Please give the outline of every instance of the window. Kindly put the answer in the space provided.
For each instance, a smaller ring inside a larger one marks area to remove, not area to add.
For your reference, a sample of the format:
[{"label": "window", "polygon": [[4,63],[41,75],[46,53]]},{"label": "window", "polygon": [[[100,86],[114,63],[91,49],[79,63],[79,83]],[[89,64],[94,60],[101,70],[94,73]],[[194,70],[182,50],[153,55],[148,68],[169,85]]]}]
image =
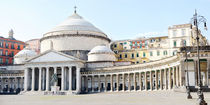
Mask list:
[{"label": "window", "polygon": [[123,45],[123,43],[120,43],[120,45]]},{"label": "window", "polygon": [[3,47],[3,42],[0,42],[0,47]]},{"label": "window", "polygon": [[0,55],[3,55],[3,50],[0,50]]},{"label": "window", "polygon": [[160,51],[157,51],[157,56],[161,55],[160,54]]},{"label": "window", "polygon": [[173,56],[175,56],[177,52],[176,50],[174,51],[173,52]]},{"label": "window", "polygon": [[127,47],[124,47],[124,49],[127,49]]},{"label": "window", "polygon": [[0,64],[4,63],[3,62],[3,58],[0,58]]},{"label": "window", "polygon": [[138,64],[139,62],[140,61],[135,62]]},{"label": "window", "polygon": [[186,34],[186,30],[184,29],[182,29],[182,35],[185,36]]},{"label": "window", "polygon": [[127,54],[125,54],[125,58],[127,58]]},{"label": "window", "polygon": [[5,47],[8,48],[9,46],[8,42],[7,44],[6,42]]},{"label": "window", "polygon": [[151,50],[150,55],[151,56],[153,56],[153,52]]},{"label": "window", "polygon": [[6,49],[5,54],[7,57],[8,55],[8,51]]},{"label": "window", "polygon": [[122,59],[122,54],[120,54],[119,58]]},{"label": "window", "polygon": [[183,40],[183,45],[186,46],[186,40]]},{"label": "window", "polygon": [[176,45],[176,41],[174,41],[174,47],[176,47],[177,43]]},{"label": "window", "polygon": [[11,44],[11,49],[14,49],[14,44]]},{"label": "window", "polygon": [[115,50],[114,53],[117,54],[119,52]]},{"label": "window", "polygon": [[12,51],[11,54],[12,58],[14,55],[14,51]]},{"label": "window", "polygon": [[177,30],[173,30],[173,36],[176,36],[177,34]]},{"label": "window", "polygon": [[19,44],[17,49],[20,50],[20,46]]},{"label": "window", "polygon": [[9,59],[7,58],[5,63],[8,64],[9,64]]},{"label": "window", "polygon": [[143,63],[146,63],[146,61],[143,61]]},{"label": "window", "polygon": [[127,44],[127,42],[124,42],[124,44]]},{"label": "window", "polygon": [[137,52],[136,57],[139,57],[139,53],[138,54]]},{"label": "window", "polygon": [[163,55],[167,55],[167,51],[165,50],[163,53]]},{"label": "window", "polygon": [[146,53],[144,51],[143,53],[143,57],[146,57]]},{"label": "window", "polygon": [[133,52],[131,56],[132,56],[133,59],[134,57],[134,53]]}]

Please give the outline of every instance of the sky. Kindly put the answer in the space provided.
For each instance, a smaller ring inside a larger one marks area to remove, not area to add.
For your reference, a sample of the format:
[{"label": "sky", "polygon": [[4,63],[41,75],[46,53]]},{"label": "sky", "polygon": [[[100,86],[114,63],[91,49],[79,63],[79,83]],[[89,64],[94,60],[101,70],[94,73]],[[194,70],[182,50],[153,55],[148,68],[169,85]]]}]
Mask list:
[{"label": "sky", "polygon": [[[8,33],[10,29],[14,29],[14,37],[19,40],[25,41],[36,38],[41,38],[43,34],[47,32],[58,24],[65,20],[69,16],[73,14],[75,4],[77,7],[77,13],[108,35],[108,37],[114,40],[133,39],[137,37],[165,36],[167,36],[167,28],[172,25],[189,23],[194,13],[195,9],[197,9],[198,14],[204,16],[207,20],[207,27],[209,27],[209,30],[207,31],[202,30],[204,36],[206,36],[208,40],[210,37],[210,0],[0,0],[0,36],[8,37]],[[200,28],[203,29],[202,25]]]}]

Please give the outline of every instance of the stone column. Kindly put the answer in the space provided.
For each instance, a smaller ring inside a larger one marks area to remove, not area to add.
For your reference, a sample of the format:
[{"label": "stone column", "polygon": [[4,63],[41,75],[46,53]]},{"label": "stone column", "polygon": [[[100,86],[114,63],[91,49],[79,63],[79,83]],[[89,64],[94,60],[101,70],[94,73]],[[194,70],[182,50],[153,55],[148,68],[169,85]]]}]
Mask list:
[{"label": "stone column", "polygon": [[10,91],[11,85],[9,76],[8,78],[8,94]]},{"label": "stone column", "polygon": [[[53,67],[54,71],[54,74],[58,75],[57,74],[57,67]],[[54,82],[54,86],[57,86],[57,82]]]},{"label": "stone column", "polygon": [[170,90],[172,85],[171,82],[171,73],[172,69],[173,68],[169,67],[169,73],[168,71],[169,75],[169,88]]},{"label": "stone column", "polygon": [[28,71],[27,67],[24,71],[24,91],[27,91],[28,89]]},{"label": "stone column", "polygon": [[4,80],[3,82],[3,77],[1,77],[1,92],[3,92],[4,84],[3,85]]},{"label": "stone column", "polygon": [[155,89],[158,90],[158,70],[155,70],[155,87],[156,85]]},{"label": "stone column", "polygon": [[99,93],[101,89],[100,80],[100,75],[98,75],[98,91]]},{"label": "stone column", "polygon": [[85,90],[86,88],[85,92],[88,92],[88,75],[86,75],[85,78]]},{"label": "stone column", "polygon": [[72,69],[73,68],[69,67],[69,91],[72,91]]},{"label": "stone column", "polygon": [[144,82],[145,80],[145,90],[147,90],[147,72],[145,70]]},{"label": "stone column", "polygon": [[42,70],[41,69],[43,68],[39,68],[39,87],[38,91],[41,91],[41,82],[42,78],[41,80]]},{"label": "stone column", "polygon": [[184,60],[180,61],[179,71],[180,75],[180,86],[181,86],[185,85],[183,84],[183,80],[182,79],[184,78],[182,77],[186,75],[183,75],[184,70],[185,72],[184,65],[184,61],[182,61]]},{"label": "stone column", "polygon": [[130,74],[128,72],[128,91],[132,90],[131,89],[130,86],[131,88],[130,79]]},{"label": "stone column", "polygon": [[94,92],[94,85],[95,87],[94,82],[94,75],[92,75],[91,82],[92,92]]},{"label": "stone column", "polygon": [[176,83],[176,78],[175,71],[175,67],[173,67],[173,89],[175,87]]},{"label": "stone column", "polygon": [[123,72],[122,77],[122,85],[123,83],[122,91],[125,91],[125,74]]},{"label": "stone column", "polygon": [[176,68],[175,72],[176,70],[176,86],[179,86],[179,75],[178,77],[179,74],[178,70],[178,66],[174,67]]},{"label": "stone column", "polygon": [[207,86],[209,86],[209,80],[210,68],[210,59],[207,59]]},{"label": "stone column", "polygon": [[105,83],[105,93],[107,90],[107,83],[106,76],[108,75],[104,75]]},{"label": "stone column", "polygon": [[50,67],[47,67],[46,70],[46,91],[49,91],[49,71]]},{"label": "stone column", "polygon": [[24,77],[21,77],[20,80],[20,88],[22,92],[24,88],[23,84],[24,86]]},{"label": "stone column", "polygon": [[111,86],[111,91],[113,91],[113,73],[112,75],[111,73],[110,78],[111,82],[110,80],[111,84],[110,83]]},{"label": "stone column", "polygon": [[164,89],[166,90],[168,86],[167,79],[167,68],[165,68],[164,71],[165,83],[165,88]]},{"label": "stone column", "polygon": [[42,90],[45,90],[45,81],[46,75],[46,71],[45,70],[47,69],[43,70],[45,69],[40,70],[42,71]]},{"label": "stone column", "polygon": [[140,71],[139,73],[139,89],[141,92],[142,88],[142,76]]},{"label": "stone column", "polygon": [[32,80],[31,91],[34,91],[35,85],[35,68],[33,66],[32,71]]},{"label": "stone column", "polygon": [[119,91],[119,74],[116,74],[116,78],[117,86],[117,91]]},{"label": "stone column", "polygon": [[160,89],[163,90],[163,76],[162,69],[160,69]]},{"label": "stone column", "polygon": [[[61,91],[64,91],[64,71],[65,67],[61,67]],[[78,79],[78,78],[77,77],[77,79]],[[78,82],[77,83],[78,85]]]},{"label": "stone column", "polygon": [[81,89],[81,79],[80,68],[78,66],[77,68],[76,72],[77,70],[76,74],[77,78],[76,85],[76,89],[77,93],[80,93]]},{"label": "stone column", "polygon": [[134,73],[133,77],[134,87],[134,91],[136,91],[136,73]]},{"label": "stone column", "polygon": [[17,86],[18,81],[17,83],[17,77],[14,77],[14,92],[16,92]]},{"label": "stone column", "polygon": [[152,71],[150,71],[150,90],[153,90],[153,80]]}]

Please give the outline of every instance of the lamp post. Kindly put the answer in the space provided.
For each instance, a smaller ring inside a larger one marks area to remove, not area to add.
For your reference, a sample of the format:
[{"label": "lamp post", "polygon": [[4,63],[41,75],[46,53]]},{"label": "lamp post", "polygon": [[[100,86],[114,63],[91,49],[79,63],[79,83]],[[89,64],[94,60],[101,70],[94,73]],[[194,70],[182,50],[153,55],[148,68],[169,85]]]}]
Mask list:
[{"label": "lamp post", "polygon": [[188,54],[190,54],[190,52],[187,53],[187,48],[185,46],[185,52],[186,58],[185,62],[186,60],[187,71],[186,69],[187,77],[187,87],[186,85],[187,91],[187,99],[192,99],[192,97],[190,93],[189,83],[189,79],[188,68]]},{"label": "lamp post", "polygon": [[200,23],[204,23],[204,27],[207,31],[206,23],[206,19],[202,16],[198,16],[196,11],[195,9],[195,14],[194,14],[192,19],[193,23],[193,24],[196,28],[196,34],[197,48],[197,54],[198,64],[197,68],[198,72],[198,92],[197,90],[198,98],[198,105],[207,105],[206,101],[205,103],[202,87],[201,74],[200,66],[200,62],[199,49],[199,31],[198,26]]}]

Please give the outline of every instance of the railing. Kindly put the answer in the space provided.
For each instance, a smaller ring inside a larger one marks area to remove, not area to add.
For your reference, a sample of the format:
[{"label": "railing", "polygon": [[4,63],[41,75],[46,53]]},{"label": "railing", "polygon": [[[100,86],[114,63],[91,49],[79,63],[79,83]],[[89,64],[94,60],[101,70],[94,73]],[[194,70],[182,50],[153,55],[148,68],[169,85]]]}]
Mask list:
[{"label": "railing", "polygon": [[[196,47],[192,46],[185,46],[187,47],[182,47],[180,48],[180,52],[182,52],[182,53],[186,51],[189,52],[196,52],[197,50],[197,45]],[[210,51],[210,46],[199,46],[199,50],[202,51]]]}]

